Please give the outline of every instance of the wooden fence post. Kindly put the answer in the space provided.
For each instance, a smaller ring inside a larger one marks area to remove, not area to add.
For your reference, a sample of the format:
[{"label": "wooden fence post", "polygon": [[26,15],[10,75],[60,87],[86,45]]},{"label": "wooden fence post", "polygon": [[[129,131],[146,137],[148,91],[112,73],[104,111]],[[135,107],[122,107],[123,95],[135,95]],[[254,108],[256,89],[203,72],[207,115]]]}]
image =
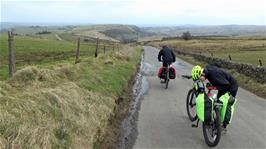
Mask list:
[{"label": "wooden fence post", "polygon": [[230,55],[229,54],[229,59],[231,62],[232,59]]},{"label": "wooden fence post", "polygon": [[77,42],[76,56],[75,64],[79,62],[80,50],[80,37],[78,37]]},{"label": "wooden fence post", "polygon": [[98,50],[99,42],[99,38],[97,38],[96,45],[95,58],[98,56]]},{"label": "wooden fence post", "polygon": [[12,77],[16,70],[15,65],[14,49],[14,36],[12,31],[8,31],[8,57],[9,73],[9,77]]},{"label": "wooden fence post", "polygon": [[104,55],[106,52],[106,46],[104,44],[104,50],[103,48],[104,51]]},{"label": "wooden fence post", "polygon": [[117,46],[117,50],[120,51],[120,44],[118,42]]},{"label": "wooden fence post", "polygon": [[113,53],[114,51],[114,42],[113,44]]},{"label": "wooden fence post", "polygon": [[260,58],[259,61],[259,65],[262,66],[262,62]]}]

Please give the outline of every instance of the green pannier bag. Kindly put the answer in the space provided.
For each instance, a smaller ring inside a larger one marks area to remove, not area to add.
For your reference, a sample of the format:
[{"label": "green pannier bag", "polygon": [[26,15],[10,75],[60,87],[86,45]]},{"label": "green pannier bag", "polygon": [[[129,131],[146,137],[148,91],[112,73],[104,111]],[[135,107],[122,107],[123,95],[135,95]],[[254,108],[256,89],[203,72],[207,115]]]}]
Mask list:
[{"label": "green pannier bag", "polygon": [[214,103],[212,99],[209,98],[205,92],[201,92],[203,93],[199,93],[199,94],[196,98],[196,110],[197,116],[202,122],[206,122],[211,121],[211,117],[213,108],[213,103]]},{"label": "green pannier bag", "polygon": [[[227,93],[223,95],[218,99],[223,103],[222,109],[221,107],[220,112],[221,122],[225,122],[224,121],[227,113],[227,118],[228,117],[230,118],[229,122],[228,120],[229,124],[231,123],[234,111],[235,108],[234,108],[237,101],[237,100],[236,98],[232,106],[231,105],[231,109],[230,109],[227,110],[227,105],[228,107],[228,101],[230,97],[231,96]],[[228,111],[226,113],[226,110]]]}]

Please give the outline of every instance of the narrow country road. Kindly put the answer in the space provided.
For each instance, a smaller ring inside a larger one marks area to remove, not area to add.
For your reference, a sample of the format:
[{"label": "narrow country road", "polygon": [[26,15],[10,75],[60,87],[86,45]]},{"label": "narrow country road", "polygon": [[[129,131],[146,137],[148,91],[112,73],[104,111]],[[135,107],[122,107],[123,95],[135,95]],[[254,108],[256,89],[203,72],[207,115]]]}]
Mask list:
[{"label": "narrow country road", "polygon": [[[178,77],[174,80],[170,80],[169,87],[166,91],[161,83],[160,85],[156,72],[161,65],[162,64],[157,62],[158,49],[146,46],[144,49],[144,69],[149,85],[149,90],[144,96],[142,101],[137,124],[138,133],[136,141],[133,147],[134,149],[167,148],[194,148],[201,149],[208,148],[204,141],[202,130],[202,125],[200,124],[198,128],[192,128],[191,123],[188,119],[185,106],[186,100],[187,92],[191,87],[192,81],[180,78],[182,74],[189,75],[192,67],[192,65],[177,58],[177,62],[173,64],[177,71]],[[238,96],[237,94],[238,102],[232,123],[228,128],[227,133],[222,135],[220,142],[216,148],[265,148],[266,124],[266,100],[259,97],[239,87]]]},{"label": "narrow country road", "polygon": [[63,39],[57,34],[54,36],[58,39],[56,40],[63,41]]}]

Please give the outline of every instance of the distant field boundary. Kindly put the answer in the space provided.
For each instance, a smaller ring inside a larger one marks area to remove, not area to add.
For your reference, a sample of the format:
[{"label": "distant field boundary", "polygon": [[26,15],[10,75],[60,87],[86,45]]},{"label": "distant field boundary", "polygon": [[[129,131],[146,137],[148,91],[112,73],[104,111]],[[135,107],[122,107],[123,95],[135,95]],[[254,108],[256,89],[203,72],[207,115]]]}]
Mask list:
[{"label": "distant field boundary", "polygon": [[[239,37],[235,36],[237,37],[231,36],[224,36],[220,35],[222,36],[216,35],[207,35],[205,36],[192,36],[192,39],[195,40],[266,40],[266,38],[264,37],[257,36],[253,37],[244,37],[246,36],[241,37],[241,36]],[[161,41],[177,40],[183,40],[183,38],[178,36],[176,37],[162,37]]]},{"label": "distant field boundary", "polygon": [[[210,36],[192,36],[192,40],[266,40],[266,38],[264,37],[257,36],[253,37],[244,37],[246,36],[240,37],[223,36],[208,35]],[[157,39],[145,41],[139,42],[141,44],[147,45],[153,42],[159,42],[175,40],[183,40],[183,38],[178,36],[173,36],[175,37],[162,37],[161,39]]]},{"label": "distant field boundary", "polygon": [[242,63],[230,61],[223,59],[212,57],[211,57],[204,55],[191,52],[185,52],[181,50],[177,49],[175,49],[176,53],[179,54],[191,56],[196,59],[202,61],[209,63],[214,63],[224,68],[230,69],[234,69],[238,72],[254,79],[258,82],[264,84],[262,83],[266,83],[266,67],[256,66],[249,64]]}]

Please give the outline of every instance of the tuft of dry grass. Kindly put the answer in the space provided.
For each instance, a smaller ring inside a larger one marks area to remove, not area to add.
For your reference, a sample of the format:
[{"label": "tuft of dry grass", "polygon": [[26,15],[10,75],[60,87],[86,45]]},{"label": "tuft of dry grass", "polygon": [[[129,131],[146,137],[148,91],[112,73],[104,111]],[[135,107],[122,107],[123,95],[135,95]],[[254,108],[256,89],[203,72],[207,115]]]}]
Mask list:
[{"label": "tuft of dry grass", "polygon": [[29,66],[25,68],[21,70],[20,70],[16,73],[14,75],[9,81],[12,86],[25,86],[30,84],[37,80],[37,76],[38,72],[37,67],[31,66]]},{"label": "tuft of dry grass", "polygon": [[115,53],[114,57],[118,59],[119,60],[123,60],[130,61],[130,56],[122,53]]}]

